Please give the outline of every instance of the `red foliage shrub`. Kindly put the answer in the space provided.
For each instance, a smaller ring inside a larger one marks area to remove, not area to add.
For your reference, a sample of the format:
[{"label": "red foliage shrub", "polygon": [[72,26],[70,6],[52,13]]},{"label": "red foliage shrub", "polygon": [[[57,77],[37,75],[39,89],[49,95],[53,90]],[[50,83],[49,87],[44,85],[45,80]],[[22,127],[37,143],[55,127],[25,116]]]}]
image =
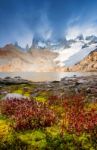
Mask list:
[{"label": "red foliage shrub", "polygon": [[55,95],[52,95],[48,97],[48,104],[51,105],[55,105],[62,106],[63,102],[63,100],[64,100],[62,95],[60,94],[59,96]]},{"label": "red foliage shrub", "polygon": [[89,110],[85,109],[85,102],[83,96],[77,95],[78,96],[74,96],[64,101],[65,117],[64,117],[65,119],[63,123],[66,130],[72,133],[76,133],[74,132],[78,133],[83,132],[87,131],[85,132],[90,132],[96,128],[97,124],[97,110],[95,109],[93,109]]},{"label": "red foliage shrub", "polygon": [[48,99],[48,104],[51,105],[57,105],[59,103],[59,99],[58,96],[54,95],[51,95]]},{"label": "red foliage shrub", "polygon": [[49,109],[42,103],[37,102],[33,100],[27,100],[29,99],[25,100],[23,99],[19,100],[17,99],[14,99],[10,100],[3,100],[0,105],[1,109],[1,112],[2,114],[7,116],[15,121],[15,129],[20,130],[27,129],[31,129],[39,127],[43,127],[52,125],[55,121],[55,115],[53,111]]}]

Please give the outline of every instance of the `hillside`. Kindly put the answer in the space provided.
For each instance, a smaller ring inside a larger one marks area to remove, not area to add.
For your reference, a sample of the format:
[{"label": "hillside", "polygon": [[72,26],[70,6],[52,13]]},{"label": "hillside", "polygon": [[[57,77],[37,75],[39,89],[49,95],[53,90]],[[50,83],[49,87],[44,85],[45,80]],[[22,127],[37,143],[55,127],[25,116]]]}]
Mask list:
[{"label": "hillside", "polygon": [[6,46],[5,47],[0,49],[0,71],[3,72],[10,72],[27,71],[33,71],[38,72],[42,71],[44,72],[51,71],[55,71],[56,66],[57,66],[55,62],[53,61],[55,57],[56,59],[57,54],[45,49],[44,50],[32,49],[30,51],[26,52],[24,52],[14,46],[14,45],[11,44]]},{"label": "hillside", "polygon": [[72,67],[69,68],[69,71],[97,71],[97,49],[93,51],[86,57],[81,61]]}]

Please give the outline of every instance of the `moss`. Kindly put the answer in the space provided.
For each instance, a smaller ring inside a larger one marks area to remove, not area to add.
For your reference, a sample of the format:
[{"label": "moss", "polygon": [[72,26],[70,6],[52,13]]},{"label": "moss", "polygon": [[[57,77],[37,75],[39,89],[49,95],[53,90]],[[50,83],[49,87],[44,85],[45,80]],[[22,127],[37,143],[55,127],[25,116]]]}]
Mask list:
[{"label": "moss", "polygon": [[0,99],[2,99],[4,96],[5,95],[0,95]]},{"label": "moss", "polygon": [[47,97],[49,93],[46,91],[42,91],[44,92],[40,92],[40,95],[44,97]]},{"label": "moss", "polygon": [[30,96],[29,92],[27,92],[23,94],[25,95],[23,96],[29,97]]},{"label": "moss", "polygon": [[95,150],[93,146],[93,143],[92,143],[90,134],[86,133],[83,133],[79,136],[75,136],[75,141],[81,145],[81,147],[85,150],[89,150],[87,149],[91,150]]},{"label": "moss", "polygon": [[56,135],[58,136],[53,136],[50,134],[48,134],[47,137],[47,144],[48,150],[54,150],[52,149],[57,150],[57,149],[60,150],[78,150],[77,146],[73,144],[73,136],[72,135],[68,135],[64,134],[64,136],[62,136],[59,134]]},{"label": "moss", "polygon": [[60,130],[58,126],[51,126],[53,127],[48,127],[45,129],[45,133],[51,135],[52,137],[56,137],[60,134]]},{"label": "moss", "polygon": [[1,114],[0,115],[0,120],[6,120],[7,119],[6,116],[5,116]]},{"label": "moss", "polygon": [[30,146],[30,149],[33,148],[33,150],[35,149],[36,150],[36,149],[39,150],[37,149],[42,150],[46,147],[46,135],[40,130],[36,130],[34,131],[27,131],[22,133],[18,133],[18,137],[20,140],[28,145],[29,148]]},{"label": "moss", "polygon": [[48,100],[44,97],[42,96],[38,96],[34,99],[36,99],[36,101],[41,102],[46,102]]},{"label": "moss", "polygon": [[13,93],[22,94],[23,94],[23,90],[22,89],[18,89],[18,90],[13,91]]},{"label": "moss", "polygon": [[21,150],[19,149],[27,150],[27,145],[20,140],[19,141],[18,137],[16,133],[11,126],[11,121],[7,119],[3,116],[0,116],[0,150]]},{"label": "moss", "polygon": [[7,143],[11,144],[12,142],[13,144],[14,138],[14,132],[12,128],[11,129],[11,125],[9,121],[4,119],[0,119],[0,145],[1,145],[6,142]]}]

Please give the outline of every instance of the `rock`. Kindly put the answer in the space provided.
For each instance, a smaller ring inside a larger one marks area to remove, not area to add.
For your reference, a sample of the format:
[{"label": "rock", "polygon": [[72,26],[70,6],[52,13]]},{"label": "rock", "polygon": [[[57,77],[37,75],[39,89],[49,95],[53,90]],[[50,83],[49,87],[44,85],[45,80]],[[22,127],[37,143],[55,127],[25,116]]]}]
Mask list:
[{"label": "rock", "polygon": [[75,88],[75,93],[78,94],[81,92],[79,88]]},{"label": "rock", "polygon": [[97,93],[97,88],[91,88],[91,93]]},{"label": "rock", "polygon": [[17,99],[19,100],[24,99],[29,99],[29,97],[24,96],[20,94],[14,93],[8,93],[4,98],[3,96],[3,100],[7,100],[8,98],[8,100]]},{"label": "rock", "polygon": [[97,93],[97,86],[96,88],[94,87],[88,87],[86,90],[87,93],[92,94]]},{"label": "rock", "polygon": [[11,85],[20,84],[25,84],[29,83],[27,84],[32,83],[30,81],[22,79],[23,78],[13,78],[7,77],[5,78],[0,80],[0,84],[9,85],[13,84]]},{"label": "rock", "polygon": [[56,81],[52,81],[52,83],[59,83],[61,82],[54,80]]},{"label": "rock", "polygon": [[3,78],[7,80],[10,79],[12,78],[8,76],[8,77]]},{"label": "rock", "polygon": [[16,76],[13,78],[17,79],[21,79],[21,77],[20,76]]},{"label": "rock", "polygon": [[88,87],[86,90],[87,93],[91,93],[91,89]]},{"label": "rock", "polygon": [[33,97],[39,96],[38,95],[38,93],[35,93],[30,95]]},{"label": "rock", "polygon": [[5,91],[0,91],[0,94],[3,95],[7,94],[9,92]]}]

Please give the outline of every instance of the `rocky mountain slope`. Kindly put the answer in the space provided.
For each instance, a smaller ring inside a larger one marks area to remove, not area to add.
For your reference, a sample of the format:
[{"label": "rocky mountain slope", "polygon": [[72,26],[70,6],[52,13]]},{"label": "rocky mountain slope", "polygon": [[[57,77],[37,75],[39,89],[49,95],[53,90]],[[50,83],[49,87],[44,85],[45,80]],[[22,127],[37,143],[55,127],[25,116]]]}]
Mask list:
[{"label": "rocky mountain slope", "polygon": [[97,49],[93,51],[86,57],[81,61],[75,65],[69,68],[69,71],[97,71]]},{"label": "rocky mountain slope", "polygon": [[6,72],[10,72],[25,71],[25,72],[28,71],[32,71],[39,72],[43,71],[45,72],[50,71],[54,71],[57,65],[53,60],[56,58],[57,54],[45,49],[41,51],[42,50],[34,49],[29,50],[31,51],[25,52],[24,52],[20,50],[13,45],[11,44],[12,45],[8,45],[3,48],[0,49],[0,71]]}]

